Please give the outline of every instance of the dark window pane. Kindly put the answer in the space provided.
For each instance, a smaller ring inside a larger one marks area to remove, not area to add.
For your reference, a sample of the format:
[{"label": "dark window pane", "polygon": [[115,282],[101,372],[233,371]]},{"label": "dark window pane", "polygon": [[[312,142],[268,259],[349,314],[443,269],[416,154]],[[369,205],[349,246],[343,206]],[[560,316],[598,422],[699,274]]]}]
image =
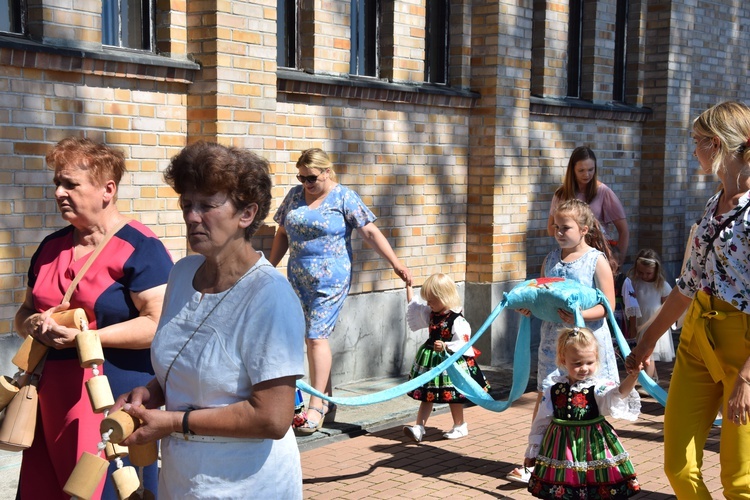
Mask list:
[{"label": "dark window pane", "polygon": [[379,2],[375,0],[352,0],[351,5],[351,52],[350,73],[358,75],[377,76],[378,72],[379,22]]},{"label": "dark window pane", "polygon": [[102,43],[106,45],[143,50],[152,50],[153,19],[152,0],[102,0]]},{"label": "dark window pane", "polygon": [[277,65],[281,67],[296,67],[297,31],[297,4],[296,0],[277,0]]},{"label": "dark window pane", "polygon": [[0,31],[14,33],[23,33],[22,15],[22,11],[25,7],[21,0],[0,0]]},{"label": "dark window pane", "polygon": [[627,41],[628,19],[628,0],[617,0],[615,39],[614,70],[613,73],[613,101],[625,102],[625,91],[627,60]]},{"label": "dark window pane", "polygon": [[567,95],[570,97],[580,97],[581,64],[582,54],[582,42],[581,38],[582,34],[583,12],[583,0],[570,0],[569,7],[568,52],[568,57],[567,78],[568,76]]},{"label": "dark window pane", "polygon": [[432,83],[447,83],[448,53],[449,27],[449,11],[448,0],[430,0],[427,2],[426,21],[426,49],[425,72],[425,81]]}]

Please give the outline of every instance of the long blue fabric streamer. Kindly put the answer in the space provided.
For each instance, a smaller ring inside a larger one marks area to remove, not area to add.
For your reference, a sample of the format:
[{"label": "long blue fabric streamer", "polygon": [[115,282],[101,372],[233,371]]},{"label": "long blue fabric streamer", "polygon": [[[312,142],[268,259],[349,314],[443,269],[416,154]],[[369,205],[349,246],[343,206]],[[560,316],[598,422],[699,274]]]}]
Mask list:
[{"label": "long blue fabric streamer", "polygon": [[[400,385],[372,394],[348,397],[332,397],[322,393],[301,380],[297,380],[297,387],[303,391],[339,405],[351,405],[355,406],[379,403],[395,398],[420,387],[446,370],[456,388],[475,404],[494,412],[504,411],[525,392],[530,377],[530,318],[522,317],[517,335],[514,356],[512,383],[508,399],[503,401],[494,400],[465,370],[458,368],[455,363],[482,335],[508,305],[507,295],[494,309],[482,325],[466,344],[429,371]],[[618,326],[606,296],[597,288],[597,301],[604,306],[608,323],[623,356],[627,356],[630,352],[629,346]],[[640,372],[639,380],[644,389],[662,405],[666,405],[666,392],[644,372]],[[574,312],[577,326],[585,327],[579,307]]]},{"label": "long blue fabric streamer", "polygon": [[[504,300],[493,310],[475,335],[462,347],[439,364],[430,370],[417,377],[397,386],[372,394],[348,397],[332,397],[322,393],[301,380],[296,381],[297,387],[303,391],[339,405],[366,405],[380,403],[395,398],[420,387],[444,371],[462,357],[465,352],[476,342],[503,310],[505,306]],[[528,380],[528,365],[526,371]],[[485,393],[480,387],[480,392]]]}]

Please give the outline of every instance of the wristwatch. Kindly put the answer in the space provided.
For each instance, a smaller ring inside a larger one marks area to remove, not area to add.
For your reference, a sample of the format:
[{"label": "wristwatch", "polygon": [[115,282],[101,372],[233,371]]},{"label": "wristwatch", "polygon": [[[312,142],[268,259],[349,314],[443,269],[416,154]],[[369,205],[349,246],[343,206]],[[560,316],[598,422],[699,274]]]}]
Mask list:
[{"label": "wristwatch", "polygon": [[182,430],[185,440],[188,440],[190,436],[195,435],[195,433],[189,429],[189,415],[194,409],[188,409],[183,413],[182,426]]}]

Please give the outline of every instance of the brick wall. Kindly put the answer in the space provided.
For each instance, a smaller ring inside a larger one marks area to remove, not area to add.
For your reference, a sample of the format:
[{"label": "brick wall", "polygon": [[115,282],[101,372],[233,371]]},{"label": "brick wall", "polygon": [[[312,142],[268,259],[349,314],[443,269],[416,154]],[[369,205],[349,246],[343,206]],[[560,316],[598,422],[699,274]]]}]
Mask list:
[{"label": "brick wall", "polygon": [[[588,101],[566,100],[568,2],[552,0],[450,1],[448,86],[423,85],[426,0],[381,1],[380,76],[371,78],[349,76],[351,1],[300,0],[298,68],[276,67],[276,1],[183,2],[179,0],[156,0],[156,55],[101,47],[99,2],[78,2],[72,10],[58,0],[42,0],[29,6],[28,37],[0,36],[0,336],[12,333],[12,318],[25,293],[27,261],[44,235],[61,226],[43,157],[51,145],[67,135],[84,135],[124,149],[130,171],[121,184],[118,207],[157,231],[177,259],[187,253],[182,222],[173,192],[163,184],[162,173],[170,158],[189,142],[205,139],[252,149],[271,160],[275,183],[273,211],[295,180],[295,163],[301,150],[318,146],[330,152],[341,182],[357,191],[379,217],[378,224],[419,283],[436,271],[448,272],[477,301],[471,313],[476,325],[501,298],[498,291],[539,272],[542,258],[556,245],[545,233],[549,203],[574,147],[588,143],[599,155],[599,176],[623,199],[631,230],[630,255],[646,245],[657,249],[672,268],[681,259],[686,231],[717,184],[714,179],[698,174],[689,136],[690,121],[706,107],[726,98],[748,99],[749,35],[739,28],[750,20],[750,7],[725,0],[698,3],[693,0],[630,0],[625,104],[611,102],[616,0],[587,1],[585,15],[594,18],[584,35],[582,94]],[[385,262],[355,236],[354,293],[370,304],[404,287]],[[493,364],[503,362],[512,343],[512,326],[494,331],[490,343]],[[276,229],[270,217],[254,244],[267,251]],[[341,379],[382,374],[338,366],[333,373]],[[356,313],[352,310],[342,321],[349,329]],[[401,318],[391,324],[401,335]]]}]

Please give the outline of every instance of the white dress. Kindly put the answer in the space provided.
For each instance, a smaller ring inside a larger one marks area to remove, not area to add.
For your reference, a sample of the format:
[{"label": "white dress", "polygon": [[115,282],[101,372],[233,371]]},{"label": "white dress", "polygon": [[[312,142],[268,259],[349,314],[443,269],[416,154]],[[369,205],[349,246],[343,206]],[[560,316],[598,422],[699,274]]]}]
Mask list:
[{"label": "white dress", "polygon": [[[160,323],[151,348],[153,366],[158,380],[165,393],[167,410],[178,411],[193,408],[220,407],[250,398],[254,384],[283,377],[302,378],[304,371],[304,347],[305,321],[299,300],[286,279],[263,256],[231,290],[220,293],[202,295],[192,287],[193,276],[205,259],[201,256],[190,256],[178,261],[170,275]],[[215,442],[188,441],[179,436],[168,436],[162,440],[162,462],[158,495],[159,499],[214,498],[245,498],[251,493],[259,498],[302,499],[302,478],[299,451],[291,427],[283,439],[229,439],[217,437]],[[165,375],[169,372],[165,388]]]},{"label": "white dress", "polygon": [[[660,308],[662,304],[662,298],[666,298],[673,288],[665,281],[660,289],[658,289],[656,283],[646,282],[636,278],[632,279],[633,286],[641,313],[641,317],[637,318],[636,324],[639,332],[641,332],[641,327],[647,323],[657,312]],[[655,346],[652,358],[655,361],[664,361],[669,362],[673,360],[675,356],[675,351],[672,337],[670,329],[660,337]]]}]

